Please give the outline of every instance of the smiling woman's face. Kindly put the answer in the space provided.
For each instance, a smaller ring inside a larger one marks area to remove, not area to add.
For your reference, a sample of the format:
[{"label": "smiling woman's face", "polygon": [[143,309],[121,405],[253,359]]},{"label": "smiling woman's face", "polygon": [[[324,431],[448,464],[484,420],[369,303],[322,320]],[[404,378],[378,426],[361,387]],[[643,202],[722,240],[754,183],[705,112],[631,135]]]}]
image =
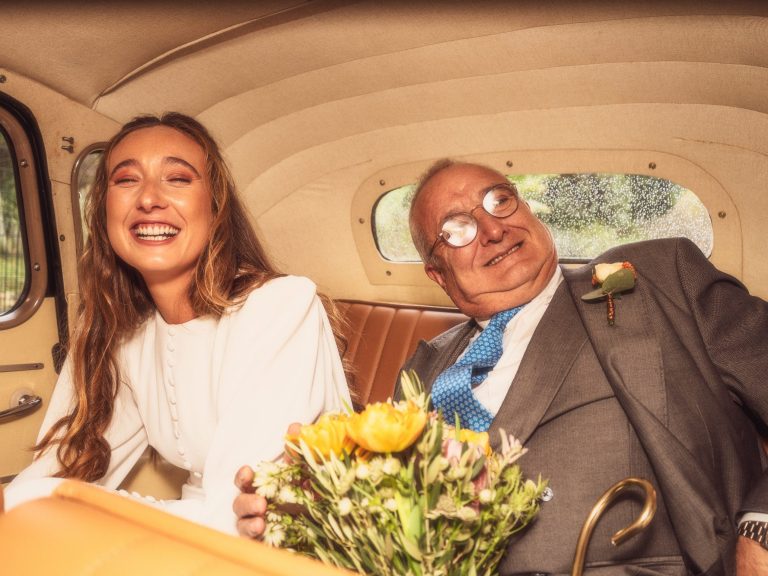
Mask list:
[{"label": "smiling woman's face", "polygon": [[[437,242],[431,261],[424,265],[430,278],[441,286],[464,314],[480,319],[488,318],[497,312],[530,302],[546,285],[557,267],[557,256],[551,233],[532,213],[523,201],[514,214],[499,219],[481,210],[473,211],[478,225],[477,237],[469,245],[459,248],[451,247],[445,242]],[[481,203],[484,193],[494,185],[508,182],[504,176],[485,167],[468,164],[455,164],[437,173],[425,185],[414,208],[418,224],[430,241],[436,238],[446,217],[459,212],[468,212]]]},{"label": "smiling woman's face", "polygon": [[211,194],[206,175],[205,153],[199,145],[183,133],[165,126],[157,126],[138,130],[126,136],[111,152],[107,164],[108,186],[106,201],[107,231],[110,243],[118,256],[141,274],[150,289],[157,283],[177,283],[181,287],[188,286],[198,259],[208,241],[212,222]]}]

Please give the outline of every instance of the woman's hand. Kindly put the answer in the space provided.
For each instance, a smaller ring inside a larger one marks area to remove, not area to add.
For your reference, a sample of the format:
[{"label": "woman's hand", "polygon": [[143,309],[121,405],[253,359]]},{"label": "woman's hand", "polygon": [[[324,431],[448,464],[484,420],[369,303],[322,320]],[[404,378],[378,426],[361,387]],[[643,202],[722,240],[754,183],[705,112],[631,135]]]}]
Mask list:
[{"label": "woman's hand", "polygon": [[242,466],[236,474],[235,484],[241,492],[233,501],[233,509],[237,517],[237,530],[240,535],[249,538],[260,538],[263,534],[266,526],[265,517],[267,502],[263,496],[256,494],[253,486],[254,472],[250,466]]},{"label": "woman's hand", "polygon": [[[237,517],[237,530],[240,535],[249,538],[262,538],[266,525],[265,517],[267,506],[267,501],[263,496],[256,494],[253,486],[254,472],[252,468],[246,465],[241,467],[235,475],[235,484],[240,491],[233,503],[233,510]],[[287,435],[292,436],[298,435],[301,429],[301,423],[292,423],[288,428]]]}]

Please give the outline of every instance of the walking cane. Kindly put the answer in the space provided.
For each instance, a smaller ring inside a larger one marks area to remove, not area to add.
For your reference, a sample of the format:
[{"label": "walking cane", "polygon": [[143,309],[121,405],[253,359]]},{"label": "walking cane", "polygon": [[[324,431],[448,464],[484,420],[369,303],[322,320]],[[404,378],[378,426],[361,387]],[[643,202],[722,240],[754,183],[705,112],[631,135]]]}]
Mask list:
[{"label": "walking cane", "polygon": [[618,482],[608,489],[600,498],[591,510],[581,530],[577,543],[571,576],[582,576],[584,568],[586,554],[591,536],[597,522],[607,507],[622,493],[634,487],[639,487],[644,491],[645,499],[643,508],[637,519],[630,525],[616,532],[610,540],[613,545],[618,546],[647,527],[653,518],[656,511],[657,501],[655,489],[649,481],[639,478],[629,477]]}]

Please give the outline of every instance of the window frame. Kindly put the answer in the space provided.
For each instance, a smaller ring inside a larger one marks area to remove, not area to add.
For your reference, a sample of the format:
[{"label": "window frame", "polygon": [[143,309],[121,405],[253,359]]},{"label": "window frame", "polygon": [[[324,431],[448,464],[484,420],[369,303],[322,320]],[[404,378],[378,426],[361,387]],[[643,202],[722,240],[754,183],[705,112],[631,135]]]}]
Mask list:
[{"label": "window frame", "polygon": [[20,202],[19,206],[22,241],[25,248],[25,266],[27,275],[24,289],[15,307],[0,315],[0,330],[12,328],[21,324],[30,318],[39,308],[45,299],[49,283],[49,270],[44,229],[44,224],[47,220],[43,213],[41,202],[41,189],[39,175],[40,162],[37,155],[32,136],[12,109],[0,99],[0,124],[8,137],[9,151],[13,159]]},{"label": "window frame", "polygon": [[80,172],[86,158],[91,154],[95,152],[100,152],[103,154],[106,149],[107,142],[96,142],[85,147],[78,155],[73,165],[70,181],[70,188],[73,220],[73,224],[75,232],[76,252],[78,261],[83,252],[85,240],[83,236],[83,221],[84,214],[81,212],[79,198],[79,188]]},{"label": "window frame", "polygon": [[[660,151],[603,149],[599,150],[521,150],[450,156],[455,160],[481,163],[492,167],[505,174],[556,173],[630,173],[665,178],[693,191],[706,208],[712,224],[713,243],[710,261],[721,269],[737,277],[741,277],[742,267],[741,222],[735,205],[721,183],[711,174],[696,163],[679,156]],[[437,158],[374,169],[358,188],[353,197],[350,216],[354,240],[368,280],[374,285],[396,285],[419,286],[429,291],[430,297],[439,298],[441,290],[425,276],[422,262],[396,262],[383,258],[377,248],[372,227],[372,209],[378,198],[387,191],[416,181]],[[567,266],[580,266],[562,257],[560,263]]]}]

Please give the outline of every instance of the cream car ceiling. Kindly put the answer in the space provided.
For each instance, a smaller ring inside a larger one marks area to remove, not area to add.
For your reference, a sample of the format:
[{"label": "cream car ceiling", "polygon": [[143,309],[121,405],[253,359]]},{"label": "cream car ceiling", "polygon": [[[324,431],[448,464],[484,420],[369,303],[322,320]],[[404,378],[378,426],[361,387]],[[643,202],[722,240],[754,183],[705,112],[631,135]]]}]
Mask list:
[{"label": "cream car ceiling", "polygon": [[[606,151],[599,163],[628,162],[627,152],[663,157],[657,172],[698,190],[713,215],[728,209],[729,221],[717,223],[714,260],[750,283],[768,284],[768,268],[760,260],[768,197],[757,184],[768,172],[768,3],[756,1],[663,1],[375,2],[224,2],[59,3],[21,3],[4,7],[0,25],[0,66],[45,85],[102,115],[121,123],[138,113],[178,110],[197,116],[210,127],[224,146],[252,214],[264,233],[281,239],[272,248],[278,260],[319,279],[334,295],[343,296],[350,285],[369,285],[354,297],[435,301],[437,292],[426,287],[399,288],[397,271],[379,284],[363,266],[349,261],[361,249],[349,229],[361,217],[351,212],[362,183],[373,177],[394,187],[417,174],[430,160],[446,155],[508,158],[516,170],[594,168],[582,151]],[[319,213],[324,225],[310,247],[300,231],[314,225]],[[323,242],[333,243],[339,250],[320,252]]]}]

